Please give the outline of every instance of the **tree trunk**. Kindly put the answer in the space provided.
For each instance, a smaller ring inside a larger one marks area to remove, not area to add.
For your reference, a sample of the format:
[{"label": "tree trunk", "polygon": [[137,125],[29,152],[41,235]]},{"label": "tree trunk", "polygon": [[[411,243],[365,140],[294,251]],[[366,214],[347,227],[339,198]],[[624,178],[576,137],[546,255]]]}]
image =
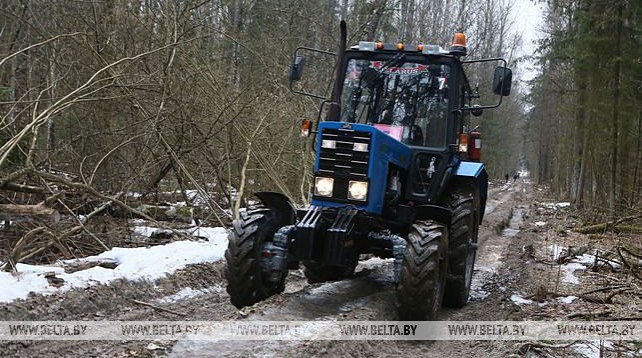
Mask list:
[{"label": "tree trunk", "polygon": [[571,182],[571,200],[573,204],[582,205],[585,161],[584,157],[586,130],[586,113],[585,108],[586,104],[586,68],[584,63],[580,63],[578,73],[578,110],[576,116],[576,129],[575,127],[576,136],[573,142],[575,149],[575,154],[573,170]]},{"label": "tree trunk", "polygon": [[387,0],[375,0],[372,6],[372,10],[370,18],[366,27],[366,31],[363,37],[365,41],[374,41],[376,33],[384,11],[386,6]]},{"label": "tree trunk", "polygon": [[622,53],[621,48],[623,3],[620,3],[617,8],[616,39],[613,54],[615,61],[613,72],[613,84],[614,82],[612,109],[612,120],[613,124],[612,135],[612,157],[611,180],[611,184],[609,188],[609,208],[613,216],[615,213],[616,197],[616,192],[618,184],[618,163],[619,157],[618,153],[619,131],[620,86],[621,64],[622,60],[621,57]]},{"label": "tree trunk", "polygon": [[234,7],[233,12],[232,33],[234,37],[230,62],[230,69],[228,83],[231,89],[236,93],[238,93],[240,84],[240,76],[239,72],[240,62],[240,47],[238,38],[240,34],[242,25],[242,0],[235,0],[233,5]]}]

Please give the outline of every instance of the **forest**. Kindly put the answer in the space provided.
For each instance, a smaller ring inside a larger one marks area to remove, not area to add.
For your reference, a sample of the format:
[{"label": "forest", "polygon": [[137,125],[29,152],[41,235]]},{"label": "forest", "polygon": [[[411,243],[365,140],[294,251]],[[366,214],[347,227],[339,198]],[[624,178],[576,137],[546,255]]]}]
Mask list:
[{"label": "forest", "polygon": [[[521,58],[517,52],[523,44],[515,0],[182,0],[70,1],[17,0],[0,3],[0,215],[7,231],[18,214],[49,219],[59,213],[67,218],[51,226],[36,221],[14,227],[17,241],[3,248],[10,262],[20,262],[50,249],[69,257],[71,244],[90,251],[89,244],[68,243],[75,237],[88,237],[91,245],[106,248],[110,230],[103,224],[85,225],[88,220],[107,211],[146,218],[150,215],[139,210],[140,202],[169,200],[162,193],[174,193],[191,207],[197,201],[205,206],[199,216],[206,222],[225,227],[257,190],[277,190],[299,204],[307,204],[311,186],[314,153],[300,135],[300,119],[317,117],[319,102],[290,93],[287,75],[294,50],[302,45],[335,51],[340,20],[347,21],[349,45],[361,40],[448,45],[455,31],[468,35],[468,58],[504,57],[517,75],[532,63],[537,73],[533,80],[516,82],[512,94],[497,111],[487,111],[477,121],[483,137],[483,159],[492,178],[502,178],[505,174],[527,169],[538,184],[546,184],[559,197],[587,210],[596,221],[641,214],[642,110],[637,99],[641,88],[640,1],[619,0],[553,0],[537,3],[544,15],[536,52]],[[320,90],[331,89],[331,78],[317,77]],[[471,81],[482,82],[483,73],[472,72]]]}]

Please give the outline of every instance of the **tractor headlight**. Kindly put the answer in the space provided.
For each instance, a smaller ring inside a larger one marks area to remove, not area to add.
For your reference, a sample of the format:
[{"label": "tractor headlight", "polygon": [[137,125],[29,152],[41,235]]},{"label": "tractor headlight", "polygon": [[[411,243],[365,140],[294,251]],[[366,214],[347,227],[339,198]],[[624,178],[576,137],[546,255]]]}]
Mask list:
[{"label": "tractor headlight", "polygon": [[359,181],[349,181],[348,192],[348,199],[353,200],[366,201],[367,197],[368,189],[368,183]]},{"label": "tractor headlight", "polygon": [[315,187],[314,191],[317,196],[331,197],[333,193],[334,178],[316,177],[315,180]]},{"label": "tractor headlight", "polygon": [[353,150],[355,151],[364,152],[368,152],[368,143],[354,143],[353,146]]},{"label": "tractor headlight", "polygon": [[322,139],[322,148],[333,149],[337,148],[336,147],[336,141],[332,140],[328,140],[324,139],[323,141]]}]

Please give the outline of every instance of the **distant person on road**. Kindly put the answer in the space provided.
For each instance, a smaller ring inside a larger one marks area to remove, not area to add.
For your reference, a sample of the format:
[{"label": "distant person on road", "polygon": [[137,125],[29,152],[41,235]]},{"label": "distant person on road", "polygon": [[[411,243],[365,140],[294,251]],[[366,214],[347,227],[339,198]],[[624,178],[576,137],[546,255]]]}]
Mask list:
[{"label": "distant person on road", "polygon": [[505,175],[505,182],[508,183],[509,179],[509,175],[507,172]]},{"label": "distant person on road", "polygon": [[514,182],[516,182],[517,178],[518,180],[519,174],[517,172],[513,175]]}]

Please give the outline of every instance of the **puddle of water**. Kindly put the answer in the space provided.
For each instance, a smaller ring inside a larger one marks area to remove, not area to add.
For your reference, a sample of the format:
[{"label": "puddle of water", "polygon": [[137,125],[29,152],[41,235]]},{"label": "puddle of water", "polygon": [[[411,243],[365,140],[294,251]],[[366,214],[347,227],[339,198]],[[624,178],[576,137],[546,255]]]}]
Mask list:
[{"label": "puddle of water", "polygon": [[514,237],[518,235],[520,231],[516,229],[508,228],[507,228],[502,231],[502,236],[509,237]]},{"label": "puddle of water", "polygon": [[305,293],[291,297],[281,307],[271,307],[264,310],[261,319],[284,320],[294,319],[299,320],[313,320],[328,316],[335,315],[339,312],[347,312],[369,304],[369,297],[378,292],[394,289],[394,284],[392,280],[392,266],[386,265],[376,269],[366,277],[359,277],[352,279],[328,283],[309,289]]},{"label": "puddle of water", "polygon": [[490,213],[494,212],[497,207],[498,206],[504,203],[505,201],[497,199],[491,199],[486,203],[485,214],[486,215],[490,214]]},{"label": "puddle of water", "polygon": [[469,301],[480,301],[485,299],[491,294],[492,288],[491,286],[494,280],[493,277],[497,275],[491,271],[474,271],[469,296]]},{"label": "puddle of water", "polygon": [[519,227],[523,224],[524,208],[518,207],[513,210],[513,214],[509,221],[508,227],[502,231],[502,236],[509,237],[515,237],[520,232]]},{"label": "puddle of water", "polygon": [[514,209],[507,228],[502,231],[502,237],[497,237],[493,236],[487,241],[482,243],[479,248],[471,285],[470,298],[471,301],[477,301],[485,299],[490,295],[494,288],[494,282],[497,277],[499,268],[503,265],[503,257],[507,249],[507,245],[504,239],[517,236],[520,232],[519,228],[523,223],[523,218],[525,209],[521,206]]}]

